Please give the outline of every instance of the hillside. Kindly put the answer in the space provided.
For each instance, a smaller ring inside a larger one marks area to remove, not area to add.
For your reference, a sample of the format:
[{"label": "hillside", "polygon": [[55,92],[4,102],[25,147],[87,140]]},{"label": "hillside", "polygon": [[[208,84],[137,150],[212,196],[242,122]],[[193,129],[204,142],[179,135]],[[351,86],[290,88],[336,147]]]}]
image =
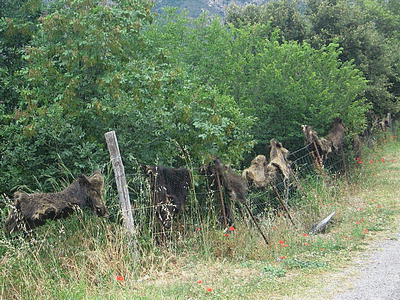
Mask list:
[{"label": "hillside", "polygon": [[189,16],[193,17],[197,17],[203,12],[207,11],[211,14],[217,14],[223,16],[226,5],[227,6],[234,1],[237,4],[242,5],[251,3],[256,4],[267,2],[266,0],[251,0],[247,1],[239,0],[233,1],[235,0],[156,0],[156,4],[155,11],[160,13],[164,7],[178,7],[180,11],[185,10],[189,11]]}]

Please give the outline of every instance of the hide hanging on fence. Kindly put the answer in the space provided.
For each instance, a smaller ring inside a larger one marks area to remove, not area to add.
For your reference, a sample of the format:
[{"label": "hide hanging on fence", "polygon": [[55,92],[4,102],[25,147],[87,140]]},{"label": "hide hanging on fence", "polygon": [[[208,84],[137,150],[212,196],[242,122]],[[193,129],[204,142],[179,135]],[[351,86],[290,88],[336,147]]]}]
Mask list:
[{"label": "hide hanging on fence", "polygon": [[191,180],[191,174],[189,170],[184,168],[175,169],[173,168],[167,168],[159,166],[153,166],[145,165],[143,168],[145,173],[149,180],[152,197],[152,203],[155,207],[156,216],[161,222],[165,229],[169,229],[172,225],[172,221],[175,215],[183,211],[189,191]]},{"label": "hide hanging on fence", "polygon": [[[200,168],[200,173],[207,176],[209,183],[210,189],[214,191],[218,191],[221,200],[222,220],[221,220],[225,227],[229,224],[235,223],[235,219],[233,209],[236,207],[242,215],[241,209],[238,203],[246,203],[247,188],[248,190],[247,182],[244,178],[234,172],[230,167],[223,164],[219,158],[216,158],[208,164]],[[223,188],[230,201],[226,202],[223,197],[222,188]]]},{"label": "hide hanging on fence", "polygon": [[274,139],[271,139],[270,144],[270,160],[268,164],[264,155],[259,155],[252,160],[250,167],[244,170],[241,177],[245,178],[249,185],[252,185],[256,188],[267,188],[271,183],[275,184],[276,182],[281,181],[288,182],[293,173],[291,167],[291,163],[288,159],[290,152],[279,142]]},{"label": "hide hanging on fence", "polygon": [[[321,161],[321,165],[323,165],[323,161],[333,152],[338,153],[342,148],[344,144],[344,137],[345,129],[342,123],[342,118],[335,118],[333,122],[332,127],[330,131],[326,137],[319,138],[316,131],[310,126],[306,125],[302,125],[302,128],[305,139],[306,144],[313,144],[315,148],[316,155]],[[321,153],[322,158],[318,157]]]},{"label": "hide hanging on fence", "polygon": [[254,216],[250,209],[246,199],[247,196],[248,186],[247,182],[245,178],[235,173],[230,167],[223,164],[219,158],[216,158],[206,166],[201,168],[201,172],[209,177],[211,188],[215,190],[218,189],[220,192],[221,202],[225,227],[228,226],[227,217],[231,220],[233,220],[233,213],[229,204],[227,207],[228,216],[225,215],[225,205],[222,193],[221,186],[223,186],[232,204],[234,204],[240,211],[243,216],[243,213],[240,207],[240,204],[244,205],[267,245],[268,243],[266,237],[261,228],[258,221]]}]

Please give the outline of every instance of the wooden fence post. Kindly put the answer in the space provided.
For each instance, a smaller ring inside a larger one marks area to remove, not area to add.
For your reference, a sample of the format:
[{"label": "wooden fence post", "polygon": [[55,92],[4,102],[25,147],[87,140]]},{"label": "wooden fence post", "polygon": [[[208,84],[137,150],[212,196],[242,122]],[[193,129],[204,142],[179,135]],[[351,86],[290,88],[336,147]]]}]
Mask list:
[{"label": "wooden fence post", "polygon": [[124,169],[117,140],[116,135],[114,131],[109,132],[105,133],[105,137],[110,155],[115,177],[119,198],[121,208],[123,216],[123,220],[125,228],[130,236],[133,237],[134,247],[136,256],[137,243],[131,206],[125,175]]}]

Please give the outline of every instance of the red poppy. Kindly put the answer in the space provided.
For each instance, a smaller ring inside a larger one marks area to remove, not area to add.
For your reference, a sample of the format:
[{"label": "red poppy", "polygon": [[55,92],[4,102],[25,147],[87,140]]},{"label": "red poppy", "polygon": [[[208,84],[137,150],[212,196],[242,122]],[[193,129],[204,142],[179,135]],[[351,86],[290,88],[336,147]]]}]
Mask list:
[{"label": "red poppy", "polygon": [[362,208],[359,208],[360,211],[362,211]]},{"label": "red poppy", "polygon": [[285,247],[289,247],[289,245],[282,244],[284,245],[281,246]]},{"label": "red poppy", "polygon": [[357,162],[360,164],[364,163],[360,160]]},{"label": "red poppy", "polygon": [[305,246],[310,246],[310,244],[309,243],[305,243]]},{"label": "red poppy", "polygon": [[359,157],[355,158],[359,161],[361,160]]},{"label": "red poppy", "polygon": [[321,251],[324,251],[325,249],[326,248],[321,248]]},{"label": "red poppy", "polygon": [[303,236],[308,236],[308,234],[304,233]]},{"label": "red poppy", "polygon": [[225,234],[225,237],[229,237],[229,234]]},{"label": "red poppy", "polygon": [[385,162],[385,160],[386,159],[382,158],[382,162]]},{"label": "red poppy", "polygon": [[370,163],[373,164],[373,160],[370,160]]},{"label": "red poppy", "polygon": [[373,175],[376,175],[374,172]]},{"label": "red poppy", "polygon": [[117,276],[116,279],[118,281],[122,281],[125,279],[121,276]]},{"label": "red poppy", "polygon": [[396,160],[392,159],[391,162],[394,163],[395,161]]},{"label": "red poppy", "polygon": [[207,292],[211,292],[212,290],[212,288],[207,288],[207,290],[206,288]]},{"label": "red poppy", "polygon": [[281,256],[280,259],[285,259],[285,256]]},{"label": "red poppy", "polygon": [[229,227],[230,232],[231,231],[235,231],[235,229],[232,225],[231,227]]},{"label": "red poppy", "polygon": [[199,285],[200,284],[203,282],[200,280],[197,281]]},{"label": "red poppy", "polygon": [[371,201],[374,202],[375,200],[376,199],[372,198]]},{"label": "red poppy", "polygon": [[280,240],[279,242],[280,244],[284,244],[284,241]]},{"label": "red poppy", "polygon": [[365,229],[364,232],[365,235],[368,231],[368,229]]},{"label": "red poppy", "polygon": [[356,224],[359,224],[359,221],[356,221]]},{"label": "red poppy", "polygon": [[200,227],[199,229],[197,226],[196,231],[200,231]]}]

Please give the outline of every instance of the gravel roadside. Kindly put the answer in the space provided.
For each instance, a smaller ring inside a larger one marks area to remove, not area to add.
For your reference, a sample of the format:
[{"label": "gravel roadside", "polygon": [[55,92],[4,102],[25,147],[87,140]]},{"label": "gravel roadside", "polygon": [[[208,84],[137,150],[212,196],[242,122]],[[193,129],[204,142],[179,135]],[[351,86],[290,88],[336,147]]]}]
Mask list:
[{"label": "gravel roadside", "polygon": [[400,228],[398,232],[383,240],[376,241],[370,244],[367,251],[360,253],[360,255],[355,261],[354,265],[345,271],[334,274],[329,283],[321,292],[320,299],[343,300],[377,300],[381,299],[390,300],[400,300]]}]

